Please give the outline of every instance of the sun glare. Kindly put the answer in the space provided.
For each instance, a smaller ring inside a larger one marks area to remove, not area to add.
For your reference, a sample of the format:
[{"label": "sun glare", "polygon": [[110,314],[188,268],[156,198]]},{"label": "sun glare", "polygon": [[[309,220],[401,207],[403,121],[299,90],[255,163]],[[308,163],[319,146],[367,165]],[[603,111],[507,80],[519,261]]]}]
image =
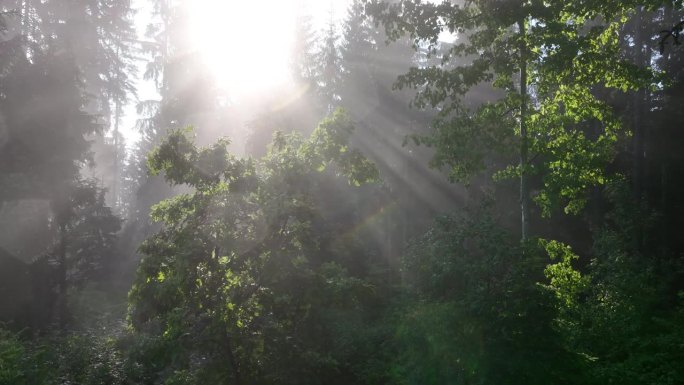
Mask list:
[{"label": "sun glare", "polygon": [[295,15],[293,1],[283,0],[193,0],[190,12],[191,22],[189,31],[193,46],[197,48],[216,78],[220,86],[233,97],[239,97],[257,94],[287,82],[289,78],[289,51],[293,35]]}]

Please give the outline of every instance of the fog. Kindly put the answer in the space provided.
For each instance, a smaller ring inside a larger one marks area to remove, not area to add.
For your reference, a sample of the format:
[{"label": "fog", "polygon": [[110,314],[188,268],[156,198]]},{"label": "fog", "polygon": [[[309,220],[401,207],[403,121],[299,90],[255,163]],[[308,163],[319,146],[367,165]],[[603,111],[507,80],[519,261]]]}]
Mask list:
[{"label": "fog", "polygon": [[681,345],[684,317],[683,164],[683,9],[678,2],[646,3],[386,0],[267,1],[183,0],[0,0],[0,384],[486,384],[615,383],[678,384],[683,375]]}]

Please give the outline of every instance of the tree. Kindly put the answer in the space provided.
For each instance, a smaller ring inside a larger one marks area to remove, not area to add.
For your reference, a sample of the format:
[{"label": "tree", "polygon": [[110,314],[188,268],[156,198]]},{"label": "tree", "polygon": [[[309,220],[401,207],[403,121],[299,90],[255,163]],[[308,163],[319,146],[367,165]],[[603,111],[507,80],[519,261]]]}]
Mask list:
[{"label": "tree", "polygon": [[[48,275],[33,275],[46,278],[36,284],[47,292],[56,292],[58,325],[64,330],[69,318],[67,302],[70,288],[91,279],[114,254],[113,244],[120,224],[104,201],[104,191],[96,186],[96,182],[83,180],[81,170],[92,161],[88,137],[103,131],[97,114],[107,108],[91,108],[91,103],[99,98],[89,95],[88,90],[104,93],[104,104],[109,104],[109,94],[102,87],[102,79],[107,78],[119,83],[107,85],[118,89],[119,100],[132,91],[124,75],[111,79],[112,71],[125,72],[125,52],[119,51],[120,57],[100,44],[108,38],[102,34],[112,32],[110,22],[118,25],[127,23],[126,14],[119,12],[131,7],[126,3],[113,4],[51,1],[37,2],[28,0],[11,4],[17,17],[4,26],[24,44],[2,54],[3,68],[1,86],[0,114],[4,118],[0,173],[0,202],[36,199],[49,202],[50,210],[45,219],[52,231],[52,249],[41,251],[42,255],[31,256],[35,261],[30,269],[49,270]],[[54,304],[50,303],[42,311],[49,315]],[[43,298],[32,298],[37,302]]]},{"label": "tree", "polygon": [[397,76],[420,64],[422,52],[415,52],[409,39],[403,39],[391,45],[385,44],[386,35],[364,15],[363,1],[354,1],[349,6],[342,28],[343,33],[340,47],[341,79],[339,90],[340,98],[339,104],[350,114],[360,129],[352,139],[352,143],[377,165],[383,177],[384,188],[366,192],[367,196],[359,197],[360,204],[371,199],[395,202],[397,208],[383,212],[382,228],[377,227],[377,236],[383,244],[383,254],[398,267],[399,259],[409,239],[423,233],[431,224],[434,216],[464,206],[464,192],[461,187],[449,184],[440,172],[429,169],[428,164],[431,155],[427,149],[403,144],[406,135],[425,132],[436,111],[430,109],[420,110],[408,108],[414,93],[410,90],[397,90],[392,88]]},{"label": "tree", "polygon": [[339,40],[339,36],[336,30],[336,24],[334,20],[332,11],[330,11],[329,18],[326,31],[316,55],[317,67],[316,82],[318,87],[318,91],[328,112],[332,112],[339,105],[341,81],[341,68]]},{"label": "tree", "polygon": [[[635,130],[631,150],[620,165],[620,170],[631,179],[634,198],[643,205],[657,210],[663,216],[660,230],[662,237],[654,244],[647,244],[644,237],[637,235],[634,240],[642,245],[644,253],[653,248],[669,247],[675,253],[682,249],[677,237],[671,231],[678,227],[677,223],[682,216],[676,208],[680,206],[676,202],[681,186],[678,174],[681,167],[677,166],[681,161],[680,150],[682,137],[673,129],[672,122],[677,120],[681,113],[677,107],[681,100],[682,78],[682,58],[677,47],[668,47],[664,54],[659,54],[657,45],[653,43],[651,33],[665,25],[671,25],[680,20],[684,10],[673,5],[665,5],[653,10],[644,9],[635,13],[631,22],[635,26],[632,33],[628,30],[623,38],[624,51],[627,56],[642,66],[653,66],[663,71],[663,85],[654,90],[644,90],[632,93],[629,98],[618,99],[613,103],[623,108],[625,115],[632,114],[631,123]],[[642,44],[636,44],[638,36]]]},{"label": "tree", "polygon": [[[576,355],[587,358],[585,369],[588,378],[599,384],[612,382],[630,384],[677,384],[682,376],[682,352],[678,345],[682,338],[681,324],[684,306],[681,286],[677,284],[683,273],[681,257],[673,255],[663,244],[659,244],[658,215],[636,201],[627,181],[609,185],[608,200],[614,208],[608,214],[604,225],[596,231],[591,262],[582,269],[578,268],[577,255],[568,247],[556,242],[548,243],[550,254],[556,262],[545,269],[550,282],[546,286],[554,296],[557,313],[554,326],[565,342],[566,347]],[[637,236],[645,240],[644,244],[633,242]]]},{"label": "tree", "polygon": [[[25,47],[28,56],[50,47],[57,52],[68,52],[78,70],[85,99],[83,109],[94,117],[99,125],[103,128],[99,133],[103,135],[108,130],[113,131],[114,141],[118,141],[117,133],[123,114],[123,108],[135,93],[135,87],[131,79],[137,74],[133,56],[136,42],[136,34],[133,25],[133,12],[130,1],[97,0],[93,1],[76,0],[72,1],[41,1],[25,0],[17,3],[14,9],[21,15],[20,28],[24,41],[28,43]],[[117,152],[113,160],[115,172],[119,172],[116,158],[124,156]],[[116,180],[112,183],[114,199],[118,193],[118,185]]]},{"label": "tree", "polygon": [[4,186],[0,200],[26,199],[31,197],[52,200],[64,196],[71,181],[75,180],[81,167],[88,159],[89,144],[84,137],[98,130],[93,117],[81,111],[84,101],[78,81],[78,72],[67,54],[56,56],[54,51],[43,54],[36,53],[31,63],[22,58],[14,65],[3,83],[4,99],[1,107],[8,133],[4,145],[6,150],[1,153],[0,177]]},{"label": "tree", "polygon": [[290,65],[295,83],[305,86],[311,86],[315,78],[316,69],[315,66],[315,55],[314,48],[316,44],[316,36],[312,29],[312,18],[308,11],[306,2],[302,1],[298,6],[295,24],[295,30]]},{"label": "tree", "polygon": [[[367,1],[366,11],[384,25],[390,38],[396,39],[406,33],[418,43],[426,40],[435,55],[440,33],[444,31],[457,35],[456,43],[442,54],[442,64],[412,69],[398,79],[398,86],[418,88],[415,106],[439,108],[440,114],[433,124],[434,134],[413,136],[415,141],[435,148],[434,167],[449,167],[451,179],[463,181],[488,168],[488,161],[495,153],[506,152],[511,163],[516,155],[520,160],[496,175],[518,176],[520,189],[521,239],[527,240],[529,235],[531,176],[538,175],[542,180],[535,198],[546,216],[561,205],[567,213],[578,213],[586,202],[586,191],[590,186],[604,185],[608,177],[604,169],[615,153],[614,146],[623,130],[608,104],[596,96],[596,89],[606,89],[621,92],[653,84],[652,74],[621,58],[617,36],[635,5],[629,2],[553,3],[532,1],[525,3],[477,1],[460,5],[447,2],[436,4],[417,1],[401,1],[395,4]],[[475,106],[468,106],[467,97],[474,86],[483,84],[498,89],[500,97]]]},{"label": "tree", "polygon": [[[348,323],[360,316],[357,307],[366,308],[374,297],[370,283],[351,273],[353,267],[345,263],[346,247],[329,239],[322,230],[327,226],[318,209],[315,191],[321,183],[324,168],[331,166],[355,184],[377,179],[377,172],[358,152],[346,147],[353,128],[348,117],[339,111],[321,123],[308,140],[296,135],[276,134],[270,153],[261,160],[239,159],[228,154],[225,140],[202,150],[194,146],[187,131],[175,131],[149,156],[151,170],[162,172],[169,183],[190,185],[195,190],[164,201],[154,207],[152,217],[163,222],[162,230],[142,245],[143,258],[130,297],[130,320],[134,329],[146,336],[137,351],[137,362],[145,362],[147,371],[139,374],[143,378],[185,383],[192,380],[225,383],[316,383],[323,377],[343,381],[353,374],[351,363],[362,366],[364,361],[349,355],[349,362],[338,355],[357,348],[337,339],[333,329],[350,317]],[[373,349],[362,351],[364,355],[375,354]]]},{"label": "tree", "polygon": [[535,245],[521,245],[512,234],[501,226],[492,212],[491,202],[485,202],[482,207],[470,208],[459,215],[440,217],[429,231],[412,243],[403,261],[406,295],[399,312],[397,334],[398,354],[393,362],[397,382],[403,384],[419,383],[430,384],[459,383],[490,384],[540,384],[585,383],[584,361],[566,348],[560,334],[552,327],[556,311],[553,297],[539,285],[547,259],[543,250]]},{"label": "tree", "polygon": [[[167,131],[191,125],[197,126],[201,133],[205,126],[212,126],[221,122],[221,109],[219,93],[211,74],[203,63],[203,59],[194,47],[188,36],[189,12],[189,1],[156,0],[152,3],[153,17],[147,29],[147,40],[142,43],[143,52],[147,55],[149,60],[143,75],[144,79],[154,81],[159,95],[159,99],[139,101],[137,108],[139,119],[137,125],[142,137],[132,155],[126,177],[127,181],[128,198],[132,203],[130,222],[143,237],[153,232],[149,219],[149,207],[172,194],[171,190],[162,179],[149,175],[145,160],[147,153],[160,143]],[[131,244],[137,245],[141,239],[137,237]]]},{"label": "tree", "polygon": [[57,293],[57,315],[60,328],[65,329],[71,319],[68,307],[69,289],[73,287],[79,287],[89,281],[93,281],[100,276],[105,268],[111,268],[115,257],[117,234],[121,227],[121,220],[113,214],[110,207],[106,206],[103,190],[98,188],[95,181],[78,180],[63,199],[53,202],[54,207],[57,239],[53,251],[46,256],[51,265],[55,266],[55,278]]},{"label": "tree", "polygon": [[[25,147],[32,147],[28,135],[51,130],[45,126],[52,125],[55,130],[38,136],[54,140],[49,149],[35,148],[41,153],[23,165],[28,169],[33,167],[32,175],[24,175],[51,186],[60,186],[65,181],[73,181],[80,168],[90,161],[88,144],[85,137],[104,133],[106,125],[116,130],[122,114],[122,106],[135,91],[130,79],[133,72],[132,55],[133,34],[131,5],[126,1],[38,1],[26,0],[3,3],[3,8],[8,7],[12,16],[10,22],[2,25],[14,38],[7,42],[7,50],[3,50],[3,60],[12,58],[14,62],[3,71],[8,80],[4,87],[4,96],[8,98],[8,106],[15,109],[20,105],[25,106],[10,115],[8,125],[12,133],[7,139],[11,146],[6,162],[18,168],[26,154]],[[46,171],[34,164],[47,159],[43,166],[58,172],[41,174]],[[114,170],[118,171],[118,158],[122,157],[119,146],[115,151]],[[8,182],[7,194],[13,194],[9,185],[22,186],[23,181]],[[31,84],[26,90],[19,83],[23,81]],[[32,110],[34,117],[26,118],[21,114],[30,115],[28,109]],[[113,183],[114,195],[117,196],[117,184]],[[37,187],[28,197],[36,195]],[[63,174],[68,167],[70,175]],[[17,170],[4,170],[12,174]],[[114,141],[121,139],[115,134]],[[55,128],[61,124],[68,127]],[[12,42],[22,42],[20,46]],[[61,99],[56,103],[52,99]]]}]

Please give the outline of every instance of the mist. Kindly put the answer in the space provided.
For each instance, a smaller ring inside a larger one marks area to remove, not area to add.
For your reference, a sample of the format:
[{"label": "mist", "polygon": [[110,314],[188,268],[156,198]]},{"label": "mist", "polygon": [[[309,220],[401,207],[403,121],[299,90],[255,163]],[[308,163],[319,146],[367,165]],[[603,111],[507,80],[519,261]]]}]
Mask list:
[{"label": "mist", "polygon": [[684,313],[683,171],[684,53],[681,47],[684,13],[681,3],[648,3],[382,0],[277,1],[161,0],[3,0],[0,4],[0,384],[552,384],[569,383],[680,384],[684,374],[682,348]]}]

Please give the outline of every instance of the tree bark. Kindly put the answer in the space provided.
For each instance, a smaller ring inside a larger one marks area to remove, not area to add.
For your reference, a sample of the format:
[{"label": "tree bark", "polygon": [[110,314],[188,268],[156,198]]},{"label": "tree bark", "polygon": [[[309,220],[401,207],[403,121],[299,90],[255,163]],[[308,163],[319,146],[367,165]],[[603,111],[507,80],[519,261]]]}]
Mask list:
[{"label": "tree bark", "polygon": [[527,89],[527,65],[526,44],[525,40],[526,34],[526,20],[522,19],[518,23],[520,39],[521,38],[519,51],[520,59],[520,122],[520,197],[521,219],[521,239],[523,243],[529,239],[529,203],[528,168],[528,136],[526,123],[528,90]]},{"label": "tree bark", "polygon": [[[644,94],[643,90],[636,90],[633,94],[633,109],[632,113],[633,133],[633,190],[635,198],[638,202],[643,198],[644,160],[644,141],[643,112]],[[636,65],[640,67],[644,65],[643,39],[642,32],[643,12],[642,7],[638,7],[636,13],[634,21],[635,31],[634,39],[635,49],[635,54],[634,58]]]},{"label": "tree bark", "polygon": [[235,385],[242,385],[242,380],[240,370],[237,360],[233,351],[233,348],[230,336],[224,332],[223,336],[225,345],[225,351],[227,354],[228,362],[232,370],[233,378],[235,382]]},{"label": "tree bark", "polygon": [[[633,148],[632,183],[634,199],[639,208],[642,202],[645,197],[644,184],[646,178],[645,171],[645,138],[646,134],[644,126],[644,104],[646,95],[644,89],[639,89],[633,92],[632,100]],[[636,12],[634,19],[634,61],[637,66],[642,67],[646,65],[644,51],[644,39],[642,31],[643,17],[643,7],[638,6]],[[643,223],[639,221],[636,224],[634,238],[634,246],[637,251],[642,251],[644,246],[643,237]]]},{"label": "tree bark", "polygon": [[66,233],[66,225],[63,220],[60,220],[59,229],[59,242],[57,250],[58,272],[58,307],[57,311],[58,321],[59,330],[65,330],[68,324],[67,285],[67,265],[66,250],[67,246]]}]

